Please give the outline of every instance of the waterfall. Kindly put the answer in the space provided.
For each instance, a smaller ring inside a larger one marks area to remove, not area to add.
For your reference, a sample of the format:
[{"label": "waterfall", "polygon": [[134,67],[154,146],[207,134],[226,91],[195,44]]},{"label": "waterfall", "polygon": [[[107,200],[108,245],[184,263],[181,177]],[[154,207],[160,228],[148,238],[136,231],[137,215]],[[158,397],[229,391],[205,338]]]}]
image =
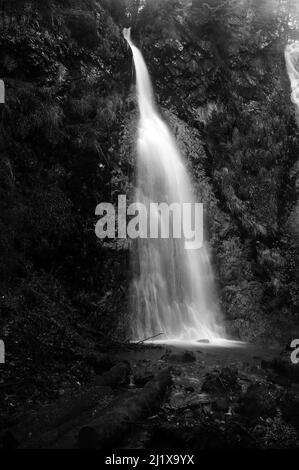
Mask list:
[{"label": "waterfall", "polygon": [[291,98],[296,107],[297,122],[299,126],[299,43],[297,42],[292,44],[287,45],[285,52],[285,57],[287,69],[291,85]]},{"label": "waterfall", "polygon": [[[161,339],[170,340],[191,340],[208,339],[212,341],[224,336],[224,331],[220,324],[221,317],[216,296],[213,275],[206,241],[200,249],[190,250],[185,248],[185,240],[171,237],[167,239],[137,239],[136,246],[135,278],[132,287],[132,340],[138,340],[162,333]],[[136,201],[148,207],[150,203],[194,203],[195,200],[190,179],[174,138],[168,127],[159,114],[156,107],[150,77],[142,54],[132,42],[130,36],[130,29],[124,29],[124,36],[131,48],[135,65],[139,111],[139,117],[137,143],[137,166]],[[154,216],[159,221],[161,216],[158,211]]]}]

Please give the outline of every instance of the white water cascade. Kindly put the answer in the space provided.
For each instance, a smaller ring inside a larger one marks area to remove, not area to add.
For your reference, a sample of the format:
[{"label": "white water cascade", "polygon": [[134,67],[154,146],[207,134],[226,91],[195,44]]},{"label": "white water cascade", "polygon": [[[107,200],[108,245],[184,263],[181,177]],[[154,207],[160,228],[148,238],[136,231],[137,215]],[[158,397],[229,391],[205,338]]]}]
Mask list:
[{"label": "white water cascade", "polygon": [[290,44],[286,47],[285,52],[285,57],[287,69],[291,85],[291,98],[296,107],[297,122],[299,126],[299,44],[298,42]]},{"label": "white water cascade", "polygon": [[[132,331],[132,340],[139,340],[161,334],[161,340],[174,341],[192,341],[201,339],[216,340],[224,337],[224,330],[220,324],[221,317],[215,291],[214,280],[206,243],[200,249],[187,250],[184,245],[185,239],[171,238],[165,239],[138,239],[137,244],[135,269],[136,273],[132,288],[132,306],[133,310]],[[136,73],[139,115],[137,146],[137,167],[136,200],[148,207],[150,203],[191,203],[195,202],[190,180],[174,138],[156,109],[150,77],[142,54],[132,42],[130,36],[130,29],[124,29],[124,36],[132,50]],[[158,210],[155,216],[159,221],[160,215]]]}]

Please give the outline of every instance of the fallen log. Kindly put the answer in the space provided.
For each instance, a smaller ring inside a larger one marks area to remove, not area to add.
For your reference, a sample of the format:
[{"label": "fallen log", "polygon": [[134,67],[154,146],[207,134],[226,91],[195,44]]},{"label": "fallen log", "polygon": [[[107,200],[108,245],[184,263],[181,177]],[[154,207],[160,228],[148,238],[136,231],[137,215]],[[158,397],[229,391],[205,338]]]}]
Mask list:
[{"label": "fallen log", "polygon": [[99,376],[94,380],[94,384],[98,386],[108,386],[112,387],[123,384],[128,382],[130,371],[130,367],[129,362],[125,361],[119,363],[114,366],[108,371]]},{"label": "fallen log", "polygon": [[156,408],[158,401],[165,392],[167,388],[171,383],[171,378],[170,367],[156,374],[158,375],[145,385],[143,389],[135,393],[134,396],[130,396],[120,402],[111,409],[102,415],[98,417],[85,426],[81,428],[78,435],[77,446],[82,449],[89,449],[93,448],[102,449],[108,448],[113,445],[119,440],[124,437],[134,423],[152,412]]},{"label": "fallen log", "polygon": [[81,397],[78,397],[74,402],[68,415],[66,417],[66,409],[63,413],[63,416],[68,419],[60,419],[54,423],[53,421],[50,426],[43,426],[42,422],[40,423],[39,432],[35,431],[32,435],[30,434],[20,447],[22,449],[42,449],[51,448],[59,438],[78,425],[91,417],[95,408],[100,403],[108,399],[113,395],[111,387],[94,386]]},{"label": "fallen log", "polygon": [[56,436],[55,429],[59,430],[58,434],[60,435],[61,429],[68,429],[67,423],[71,421],[87,411],[95,407],[104,393],[109,393],[109,389],[128,382],[130,367],[127,362],[122,362],[117,364],[101,376],[96,377],[94,381],[77,394],[66,397],[55,403],[47,406],[40,410],[32,411],[17,424],[5,430],[2,434],[2,447],[19,447],[22,443],[22,447],[40,448],[47,444],[48,436],[51,436],[51,440],[55,440]]}]

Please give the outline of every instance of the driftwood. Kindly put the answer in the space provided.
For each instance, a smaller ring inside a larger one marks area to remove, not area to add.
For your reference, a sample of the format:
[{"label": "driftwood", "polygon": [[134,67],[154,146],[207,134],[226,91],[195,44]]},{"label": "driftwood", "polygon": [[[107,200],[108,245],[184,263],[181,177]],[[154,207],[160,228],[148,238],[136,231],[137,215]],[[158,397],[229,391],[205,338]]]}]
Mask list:
[{"label": "driftwood", "polygon": [[99,376],[81,392],[73,396],[64,398],[53,404],[47,406],[42,409],[35,412],[30,412],[27,416],[23,416],[19,423],[5,430],[2,435],[2,447],[17,447],[21,445],[24,447],[40,448],[47,443],[47,439],[54,440],[56,435],[61,435],[62,429],[67,430],[69,425],[68,423],[95,407],[103,395],[109,393],[109,387],[111,395],[111,387],[115,387],[128,381],[130,370],[128,362],[122,362],[117,364],[101,376]]},{"label": "driftwood", "polygon": [[165,333],[158,333],[160,334],[156,334],[156,335],[145,338],[144,339],[137,342],[136,345],[138,345],[142,344],[147,341],[151,339],[153,339],[164,334]]},{"label": "driftwood", "polygon": [[171,383],[171,376],[170,369],[167,368],[157,374],[157,376],[147,383],[143,389],[129,396],[115,405],[108,411],[95,419],[85,426],[80,429],[78,436],[78,447],[83,449],[92,448],[104,449],[114,445],[120,439],[124,437],[134,423],[147,415],[153,411],[157,405],[159,399],[165,392],[167,388]]}]

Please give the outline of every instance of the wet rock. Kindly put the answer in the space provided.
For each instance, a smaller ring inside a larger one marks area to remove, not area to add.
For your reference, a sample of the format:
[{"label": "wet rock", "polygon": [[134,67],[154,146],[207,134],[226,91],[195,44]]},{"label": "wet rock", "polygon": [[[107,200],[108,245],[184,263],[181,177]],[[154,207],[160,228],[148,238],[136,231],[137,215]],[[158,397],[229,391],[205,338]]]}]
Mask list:
[{"label": "wet rock", "polygon": [[200,339],[196,341],[199,343],[208,344],[210,344],[210,340],[208,339]]},{"label": "wet rock", "polygon": [[181,353],[167,352],[162,358],[163,360],[170,363],[188,363],[195,362],[196,358],[195,354],[191,351],[185,351]]},{"label": "wet rock", "polygon": [[190,351],[185,351],[182,356],[182,362],[185,363],[194,362],[196,361],[196,357],[194,353]]}]

